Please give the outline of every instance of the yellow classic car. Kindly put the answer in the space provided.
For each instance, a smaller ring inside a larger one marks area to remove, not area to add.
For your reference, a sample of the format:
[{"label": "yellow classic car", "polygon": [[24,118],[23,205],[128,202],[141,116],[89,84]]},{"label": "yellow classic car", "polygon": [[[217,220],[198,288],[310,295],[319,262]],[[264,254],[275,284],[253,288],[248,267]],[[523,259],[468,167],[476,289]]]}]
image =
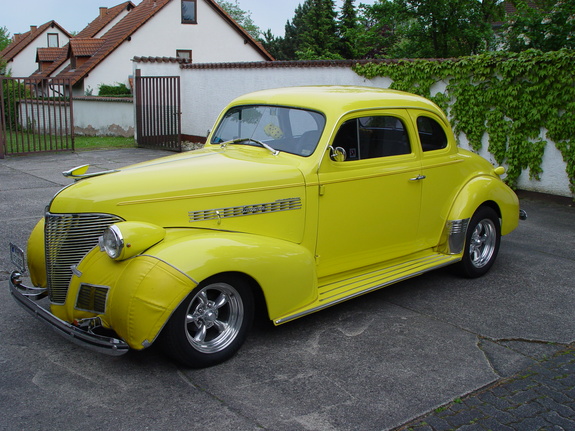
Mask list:
[{"label": "yellow classic car", "polygon": [[[77,180],[54,197],[30,237],[26,254],[32,286],[23,284],[24,256],[20,248],[11,244],[13,261],[22,267],[11,275],[10,288],[16,301],[71,340],[98,351],[114,355],[145,348],[158,341],[169,355],[189,367],[206,367],[229,359],[243,344],[255,313],[264,313],[276,326],[385,286],[450,264],[467,278],[485,275],[496,259],[502,236],[516,228],[521,215],[516,194],[499,179],[505,170],[457,146],[447,118],[435,104],[417,95],[375,88],[339,86],[309,86],[260,91],[236,98],[222,111],[203,149],[105,172],[88,173],[86,165],[63,173]],[[39,306],[35,299],[49,296],[49,309]]]}]

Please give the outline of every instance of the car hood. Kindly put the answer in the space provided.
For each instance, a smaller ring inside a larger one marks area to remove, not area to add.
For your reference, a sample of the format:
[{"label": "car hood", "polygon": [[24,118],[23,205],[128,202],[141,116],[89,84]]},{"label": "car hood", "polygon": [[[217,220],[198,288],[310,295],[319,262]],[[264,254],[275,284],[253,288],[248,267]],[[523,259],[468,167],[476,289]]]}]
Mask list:
[{"label": "car hood", "polygon": [[239,147],[225,150],[206,149],[163,158],[131,166],[109,173],[79,180],[56,195],[49,207],[50,213],[95,213],[114,214],[126,220],[146,221],[165,227],[195,227],[260,232],[262,224],[303,222],[304,177],[289,155],[273,156],[255,147],[243,148]]}]

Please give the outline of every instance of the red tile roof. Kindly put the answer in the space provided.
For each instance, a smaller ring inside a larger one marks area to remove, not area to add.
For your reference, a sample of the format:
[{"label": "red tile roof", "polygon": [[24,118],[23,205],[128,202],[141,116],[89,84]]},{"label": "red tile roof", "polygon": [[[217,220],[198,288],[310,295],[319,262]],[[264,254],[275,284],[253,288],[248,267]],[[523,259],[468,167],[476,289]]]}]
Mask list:
[{"label": "red tile roof", "polygon": [[5,49],[0,52],[0,57],[7,61],[10,61],[32,42],[50,28],[57,28],[70,38],[72,36],[54,20],[53,20],[38,27],[32,26],[30,31],[19,35],[14,35],[14,41],[9,44]]},{"label": "red tile roof", "polygon": [[105,40],[99,39],[85,38],[81,38],[75,37],[70,40],[69,46],[70,46],[71,55],[77,57],[90,57],[96,53],[105,42]]},{"label": "red tile roof", "polygon": [[37,48],[36,62],[52,62],[58,59],[64,54],[66,54],[67,50],[66,48],[55,48],[53,47],[49,48]]},{"label": "red tile roof", "polygon": [[[107,57],[118,47],[172,0],[144,0],[139,4],[132,11],[101,37],[102,43],[100,47],[94,51],[91,58],[74,70],[68,67],[61,72],[58,76],[72,78],[72,85],[76,84]],[[274,58],[253,38],[240,26],[213,0],[204,0],[232,25],[246,38],[247,43],[251,44],[270,60]]]},{"label": "red tile roof", "polygon": [[[130,1],[106,10],[105,15],[102,7],[100,16],[93,21],[75,37],[71,39],[67,55],[59,58],[50,66],[43,71],[39,71],[34,77],[41,78],[50,76],[68,60],[71,55],[89,57],[74,70],[69,65],[59,73],[59,77],[72,78],[72,84],[76,84],[97,66],[117,48],[165,6],[172,0],[143,0],[140,4],[134,7]],[[203,0],[209,5],[244,37],[246,42],[250,44],[255,48],[268,60],[273,60],[273,58],[258,41],[257,41],[213,0]],[[114,18],[109,19],[104,25],[104,14],[108,19],[112,15],[116,16],[127,7],[130,12],[98,39],[91,38]]]},{"label": "red tile roof", "polygon": [[[73,38],[91,38],[103,29],[107,25],[121,14],[124,10],[131,11],[135,6],[130,0],[110,8],[100,8],[100,15],[90,23],[81,31]],[[52,65],[37,73],[32,77],[39,78],[49,77],[69,59],[69,52],[70,46],[66,44],[66,49],[59,58],[55,59]]]},{"label": "red tile roof", "polygon": [[67,68],[61,72],[58,76],[72,78],[72,85],[76,84],[126,40],[146,22],[172,0],[144,0],[101,37],[101,44],[88,60],[76,69]]},{"label": "red tile roof", "polygon": [[100,13],[98,17],[91,22],[81,31],[74,37],[80,38],[93,38],[107,25],[121,14],[125,10],[130,11],[136,6],[131,1],[127,1],[116,6],[109,8],[100,8]]}]

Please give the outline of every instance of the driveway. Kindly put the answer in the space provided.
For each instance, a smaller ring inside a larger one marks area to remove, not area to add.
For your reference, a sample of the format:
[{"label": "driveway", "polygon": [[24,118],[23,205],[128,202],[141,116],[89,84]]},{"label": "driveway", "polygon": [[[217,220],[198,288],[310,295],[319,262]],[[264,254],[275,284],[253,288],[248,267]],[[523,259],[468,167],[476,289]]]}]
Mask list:
[{"label": "driveway", "polygon": [[[574,342],[575,209],[568,205],[526,196],[521,203],[530,216],[511,234],[503,238],[497,263],[485,277],[473,280],[461,279],[445,268],[387,288],[278,327],[260,321],[237,356],[222,365],[202,370],[185,369],[169,360],[156,348],[115,358],[95,354],[71,344],[23,310],[11,298],[7,288],[0,288],[0,430],[108,430],[112,429],[131,430],[386,430],[396,428],[465,396],[537,365]],[[11,267],[7,243],[11,242],[24,246],[28,235],[53,195],[68,182],[60,172],[90,162],[97,169],[107,169],[167,155],[163,152],[141,149],[123,149],[7,158],[0,162],[0,283],[6,287]]]}]

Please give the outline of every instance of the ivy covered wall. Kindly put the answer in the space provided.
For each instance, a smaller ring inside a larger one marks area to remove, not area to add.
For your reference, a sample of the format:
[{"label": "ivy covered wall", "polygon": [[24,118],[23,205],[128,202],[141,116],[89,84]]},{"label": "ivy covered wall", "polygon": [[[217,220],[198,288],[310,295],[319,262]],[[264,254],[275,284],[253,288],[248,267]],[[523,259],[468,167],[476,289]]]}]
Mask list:
[{"label": "ivy covered wall", "polygon": [[[543,137],[549,139],[560,152],[565,162],[571,192],[575,195],[575,51],[565,50],[545,53],[531,50],[519,53],[493,52],[480,55],[449,60],[407,60],[396,62],[377,62],[355,65],[354,71],[365,78],[388,77],[393,81],[391,88],[415,93],[431,99],[447,112],[457,135],[464,133],[472,150],[481,151],[484,140],[488,142],[488,150],[498,163],[507,165],[507,182],[513,187],[524,170],[528,170],[531,179],[539,180],[542,173],[543,156],[548,143]],[[446,82],[445,91],[432,95],[431,88],[439,81]]]}]

